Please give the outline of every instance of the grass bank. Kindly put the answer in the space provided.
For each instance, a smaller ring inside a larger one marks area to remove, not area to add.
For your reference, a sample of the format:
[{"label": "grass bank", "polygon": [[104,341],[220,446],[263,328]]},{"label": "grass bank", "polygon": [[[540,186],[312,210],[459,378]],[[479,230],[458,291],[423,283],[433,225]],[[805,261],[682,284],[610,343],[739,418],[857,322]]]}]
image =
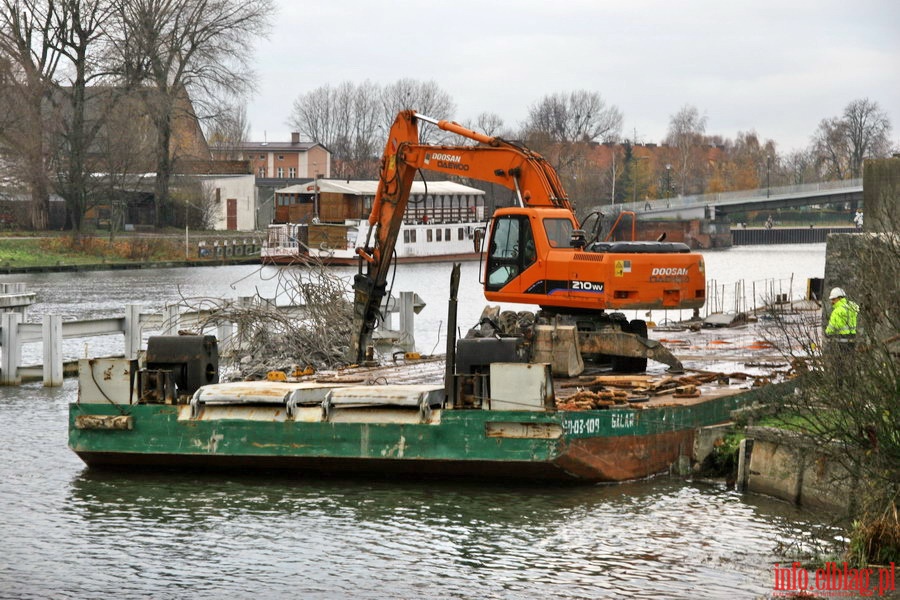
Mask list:
[{"label": "grass bank", "polygon": [[[36,236],[10,235],[0,238],[0,269],[10,272],[21,270],[67,266],[148,264],[155,263],[187,262],[205,263],[210,262],[230,262],[238,258],[237,252],[216,254],[214,244],[219,243],[223,251],[228,241],[241,239],[240,245],[249,237],[256,238],[254,234],[245,233],[241,236],[223,235],[219,232],[208,235],[199,232],[191,236],[186,247],[184,235],[180,233],[165,233],[150,235],[122,235],[111,240],[107,237],[88,235],[77,237],[70,235],[51,234]],[[206,243],[209,250],[202,259],[198,249],[201,242]],[[241,245],[240,258],[243,263],[251,257],[244,254],[245,246]]]},{"label": "grass bank", "polygon": [[44,237],[40,238],[0,239],[0,266],[8,268],[24,268],[68,264],[79,265],[83,264],[161,261],[184,259],[184,247],[174,247],[171,241],[162,239],[132,238],[111,241],[93,237],[84,237],[77,240],[70,237]]}]

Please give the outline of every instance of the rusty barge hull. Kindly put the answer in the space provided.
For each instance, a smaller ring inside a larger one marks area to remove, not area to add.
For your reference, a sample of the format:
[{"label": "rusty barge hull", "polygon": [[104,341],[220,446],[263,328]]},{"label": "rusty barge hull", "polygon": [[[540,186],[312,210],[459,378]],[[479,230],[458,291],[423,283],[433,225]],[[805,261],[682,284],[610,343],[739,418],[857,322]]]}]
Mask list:
[{"label": "rusty barge hull", "polygon": [[690,456],[696,429],[729,420],[730,412],[750,402],[753,392],[743,392],[689,403],[640,408],[627,406],[620,409],[575,411],[551,410],[543,411],[439,409],[428,411],[390,408],[348,407],[324,415],[321,406],[290,410],[282,406],[210,406],[198,408],[185,405],[72,403],[70,407],[69,446],[89,467],[275,470],[291,475],[316,474],[359,474],[367,476],[456,477],[613,482],[642,478],[665,471],[682,456]]},{"label": "rusty barge hull", "polygon": [[306,474],[319,476],[342,475],[371,477],[434,478],[468,478],[530,480],[554,480],[576,482],[617,482],[637,479],[668,471],[680,455],[689,454],[693,443],[693,432],[684,431],[623,441],[603,440],[574,444],[571,453],[565,453],[553,460],[539,461],[464,459],[392,459],[315,456],[311,457],[242,455],[154,454],[112,451],[108,452],[78,451],[80,457],[90,468],[126,470],[132,468],[258,472],[275,471],[300,475]]}]

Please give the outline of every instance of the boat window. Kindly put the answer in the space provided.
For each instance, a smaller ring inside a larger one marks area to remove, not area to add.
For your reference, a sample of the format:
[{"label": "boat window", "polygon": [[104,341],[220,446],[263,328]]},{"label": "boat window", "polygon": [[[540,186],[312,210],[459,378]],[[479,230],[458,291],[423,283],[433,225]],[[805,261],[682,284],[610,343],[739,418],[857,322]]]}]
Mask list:
[{"label": "boat window", "polygon": [[451,241],[451,230],[450,228],[446,228],[444,237],[445,241]]},{"label": "boat window", "polygon": [[417,230],[413,229],[409,231],[410,235],[410,241],[411,243],[415,243],[416,241],[416,231]]},{"label": "boat window", "polygon": [[442,231],[441,229],[437,229],[436,232],[436,241],[440,242],[441,240],[442,242]]},{"label": "boat window", "polygon": [[548,240],[550,246],[555,248],[558,247],[571,247],[571,234],[573,230],[573,226],[571,221],[567,219],[544,219],[543,224]]},{"label": "boat window", "polygon": [[427,232],[427,242],[432,242],[433,240],[433,234],[431,229],[428,229]]},{"label": "boat window", "polygon": [[410,235],[411,231],[409,230],[404,230],[403,235],[403,239],[404,243],[410,243]]},{"label": "boat window", "polygon": [[465,237],[463,228],[457,228],[458,236],[458,240],[462,241]]}]

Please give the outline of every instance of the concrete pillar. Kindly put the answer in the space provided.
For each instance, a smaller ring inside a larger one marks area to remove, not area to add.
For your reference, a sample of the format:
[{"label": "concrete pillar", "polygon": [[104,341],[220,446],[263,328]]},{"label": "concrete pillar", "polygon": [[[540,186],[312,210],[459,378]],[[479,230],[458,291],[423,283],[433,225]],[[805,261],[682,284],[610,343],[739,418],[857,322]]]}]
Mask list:
[{"label": "concrete pillar", "polygon": [[[246,346],[250,332],[244,330],[240,321],[234,334],[233,350],[237,351]],[[237,308],[240,310],[253,310],[256,305],[255,298],[251,296],[241,296],[237,298]],[[241,348],[237,347],[240,343]],[[244,318],[242,322],[247,321]]]},{"label": "concrete pillar", "polygon": [[22,382],[18,374],[18,369],[21,358],[21,347],[18,334],[18,327],[22,320],[22,315],[14,312],[0,313],[0,385],[16,385]]},{"label": "concrete pillar", "polygon": [[217,328],[217,337],[219,352],[224,354],[226,352],[226,348],[229,349],[232,343],[233,331],[233,323],[220,323]]},{"label": "concrete pillar", "polygon": [[735,486],[737,491],[744,491],[747,486],[749,475],[749,468],[750,458],[752,453],[754,441],[746,438],[739,441],[738,458],[738,463]]},{"label": "concrete pillar", "polygon": [[401,347],[407,352],[411,352],[415,351],[414,327],[414,311],[415,293],[407,291],[400,293],[400,307],[399,314]]},{"label": "concrete pillar", "polygon": [[125,348],[124,352],[127,359],[137,359],[141,348],[142,334],[140,319],[140,305],[130,304],[126,305],[125,324]]},{"label": "concrete pillar", "polygon": [[179,306],[176,304],[165,306],[163,317],[163,324],[162,335],[169,336],[173,336],[178,334],[180,320]]},{"label": "concrete pillar", "polygon": [[43,368],[42,367],[43,383],[45,387],[57,387],[63,385],[62,320],[61,315],[43,315],[42,322]]},{"label": "concrete pillar", "polygon": [[393,330],[393,308],[396,308],[396,301],[390,294],[383,299],[381,311],[382,319],[380,327],[385,331],[389,331]]}]

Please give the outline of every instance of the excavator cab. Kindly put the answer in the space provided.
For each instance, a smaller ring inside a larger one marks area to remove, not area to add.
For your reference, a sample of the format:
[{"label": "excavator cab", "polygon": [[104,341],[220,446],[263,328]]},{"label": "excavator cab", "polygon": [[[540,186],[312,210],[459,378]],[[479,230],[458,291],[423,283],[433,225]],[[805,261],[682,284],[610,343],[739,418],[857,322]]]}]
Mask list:
[{"label": "excavator cab", "polygon": [[522,272],[534,265],[537,257],[534,236],[528,217],[524,215],[507,215],[498,217],[494,220],[487,255],[486,279],[482,282],[487,290],[500,290],[512,281],[516,280]]}]

